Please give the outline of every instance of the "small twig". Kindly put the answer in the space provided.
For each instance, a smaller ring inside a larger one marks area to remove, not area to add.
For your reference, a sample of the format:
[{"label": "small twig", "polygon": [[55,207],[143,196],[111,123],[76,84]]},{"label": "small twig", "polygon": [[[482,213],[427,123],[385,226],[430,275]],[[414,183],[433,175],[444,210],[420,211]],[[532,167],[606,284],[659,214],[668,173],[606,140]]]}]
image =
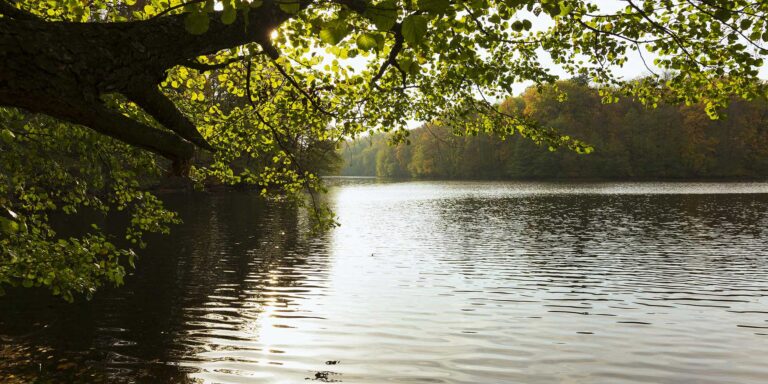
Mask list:
[{"label": "small twig", "polygon": [[404,86],[406,82],[406,74],[397,62],[397,56],[403,48],[404,40],[401,30],[401,24],[397,23],[392,29],[395,37],[395,41],[388,54],[387,60],[382,65],[377,73],[371,80],[371,84],[377,89],[381,89],[377,83],[383,76],[390,65],[398,69],[402,75]]},{"label": "small twig", "polygon": [[185,6],[204,2],[206,0],[190,0],[190,1],[173,6],[170,7],[164,10],[150,18],[151,19],[157,18],[169,13],[177,9],[185,7]]},{"label": "small twig", "polygon": [[639,57],[640,55],[641,60],[645,67],[652,75],[657,76],[659,75],[651,69],[647,63],[642,51],[641,45],[636,43],[636,47],[638,51]]},{"label": "small twig", "polygon": [[263,50],[270,58],[272,63],[281,75],[299,92],[310,102],[315,109],[324,114],[332,117],[336,117],[336,114],[327,110],[321,106],[317,100],[313,97],[291,76],[284,69],[277,61],[281,56],[279,52],[273,44],[266,40],[259,42]]},{"label": "small twig", "polygon": [[225,68],[231,64],[236,62],[241,61],[247,58],[246,56],[239,56],[237,57],[231,58],[221,63],[209,64],[200,63],[196,61],[190,60],[184,62],[180,65],[197,70],[201,72],[211,71]]}]

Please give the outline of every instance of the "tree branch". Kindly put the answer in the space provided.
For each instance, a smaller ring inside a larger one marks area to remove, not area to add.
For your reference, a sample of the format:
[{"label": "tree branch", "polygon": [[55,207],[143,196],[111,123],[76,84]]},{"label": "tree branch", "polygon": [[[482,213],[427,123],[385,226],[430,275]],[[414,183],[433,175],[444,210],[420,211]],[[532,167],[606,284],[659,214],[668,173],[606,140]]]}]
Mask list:
[{"label": "tree branch", "polygon": [[581,26],[598,34],[602,34],[612,36],[636,45],[641,44],[646,44],[653,43],[664,39],[654,39],[642,40],[630,38],[626,36],[610,31],[598,29],[589,25],[581,19],[575,19]]},{"label": "tree branch", "polygon": [[296,157],[292,151],[282,141],[276,127],[268,122],[259,112],[259,111],[253,100],[250,84],[251,70],[251,61],[249,60],[247,64],[246,73],[246,95],[249,102],[253,109],[252,111],[260,122],[269,129],[278,146],[288,157],[296,168],[297,172],[302,179],[302,184],[309,194],[314,208],[313,212],[316,220],[320,221],[318,210],[319,206],[315,196],[315,192],[306,176],[308,172],[304,171],[300,161]]},{"label": "tree branch", "polygon": [[689,52],[684,43],[679,36],[672,31],[666,27],[660,24],[654,20],[641,8],[635,4],[634,4],[632,0],[626,0],[629,5],[634,9],[646,20],[655,28],[671,37],[683,53],[692,61],[698,64],[702,64]]},{"label": "tree branch", "polygon": [[388,54],[387,60],[382,65],[377,73],[371,80],[371,84],[379,90],[380,88],[377,84],[378,80],[385,74],[387,69],[390,65],[399,70],[403,78],[404,87],[405,85],[407,75],[399,65],[396,60],[399,53],[402,51],[404,42],[404,37],[401,30],[401,24],[397,23],[392,29],[395,37],[395,41]]},{"label": "tree branch", "polygon": [[42,19],[33,14],[22,9],[18,8],[14,6],[12,1],[8,0],[0,0],[0,14],[15,20],[29,20],[42,21]]},{"label": "tree branch", "polygon": [[322,113],[332,117],[336,115],[322,107],[317,100],[310,95],[306,90],[299,85],[293,77],[289,75],[281,65],[277,61],[280,57],[279,51],[268,41],[265,41],[260,43],[265,53],[272,59],[272,63],[278,71],[292,86],[295,89],[305,97],[315,109]]},{"label": "tree branch", "polygon": [[135,88],[124,93],[146,112],[155,118],[160,124],[176,133],[183,138],[194,144],[198,147],[211,151],[216,151],[203,137],[199,132],[193,123],[178,110],[174,103],[161,93],[157,86],[150,84],[141,84]]},{"label": "tree branch", "polygon": [[112,137],[130,145],[145,149],[158,154],[175,162],[190,159],[194,153],[194,146],[173,133],[163,131],[150,127],[99,104],[88,105],[89,110],[87,115],[83,117],[83,121],[73,121],[78,124],[82,124],[102,134]]},{"label": "tree branch", "polygon": [[188,5],[196,4],[204,2],[206,0],[192,0],[172,6],[160,12],[151,18],[157,18],[167,14],[173,11],[184,7]]},{"label": "tree branch", "polygon": [[246,59],[246,56],[240,56],[232,58],[220,63],[208,64],[200,63],[196,61],[191,60],[185,61],[182,65],[189,68],[194,69],[200,72],[204,72],[217,70],[225,68],[231,64]]}]

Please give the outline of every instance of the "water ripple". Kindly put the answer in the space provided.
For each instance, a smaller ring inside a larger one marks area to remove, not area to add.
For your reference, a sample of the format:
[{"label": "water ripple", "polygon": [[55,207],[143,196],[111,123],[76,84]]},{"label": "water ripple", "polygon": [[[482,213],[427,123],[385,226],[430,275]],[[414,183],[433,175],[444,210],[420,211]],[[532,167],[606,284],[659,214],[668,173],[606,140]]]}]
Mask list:
[{"label": "water ripple", "polygon": [[[66,307],[38,298],[0,301],[0,333],[8,346],[0,350],[12,363],[0,364],[0,379],[5,372],[24,373],[26,358],[38,373],[55,375],[56,365],[37,364],[39,359],[66,360],[103,371],[108,382],[296,383],[309,381],[363,383],[553,383],[765,382],[768,376],[768,250],[765,245],[768,216],[768,184],[647,183],[643,184],[460,183],[429,182],[383,183],[363,181],[340,183],[329,196],[343,226],[320,238],[306,236],[307,219],[299,210],[267,206],[251,193],[171,199],[187,224],[142,256],[141,265],[124,289],[100,293],[93,302]],[[45,346],[40,353],[28,352],[31,345]]]}]

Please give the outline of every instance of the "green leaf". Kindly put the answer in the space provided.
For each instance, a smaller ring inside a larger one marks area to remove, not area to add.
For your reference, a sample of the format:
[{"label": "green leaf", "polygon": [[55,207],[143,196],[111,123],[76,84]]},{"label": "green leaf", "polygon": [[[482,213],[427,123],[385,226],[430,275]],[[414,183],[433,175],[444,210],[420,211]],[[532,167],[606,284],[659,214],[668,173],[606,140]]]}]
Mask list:
[{"label": "green leaf", "polygon": [[15,233],[19,231],[19,226],[17,222],[3,217],[0,217],[0,232],[7,234],[5,235],[10,235]]},{"label": "green leaf", "polygon": [[731,14],[728,10],[723,8],[719,8],[714,14],[714,17],[718,20],[722,22],[725,22],[729,20],[731,16]]},{"label": "green leaf", "polygon": [[402,24],[402,33],[405,41],[411,44],[417,44],[423,40],[427,30],[427,20],[424,16],[418,15],[413,15],[406,17]]},{"label": "green leaf", "polygon": [[411,68],[414,63],[412,59],[407,57],[404,57],[397,60],[398,61],[398,65],[406,72],[410,72]]},{"label": "green leaf", "polygon": [[560,6],[557,2],[551,0],[549,1],[542,1],[541,4],[541,8],[549,15],[553,17],[555,17],[559,15],[561,11]]},{"label": "green leaf", "polygon": [[559,16],[563,17],[568,15],[572,12],[574,8],[573,5],[567,5],[563,3],[564,4],[560,4],[560,11]]},{"label": "green leaf", "polygon": [[321,30],[319,34],[320,39],[324,42],[331,45],[335,45],[345,38],[349,32],[349,27],[345,24],[338,24],[326,27]]},{"label": "green leaf", "polygon": [[380,30],[385,31],[391,29],[397,21],[397,6],[395,0],[385,0],[377,4],[368,6],[365,11],[364,16],[372,21],[375,26]]},{"label": "green leaf", "polygon": [[283,12],[291,14],[294,14],[300,11],[300,5],[298,1],[299,0],[286,0],[285,2],[281,2],[279,3],[279,7]]},{"label": "green leaf", "polygon": [[364,33],[357,37],[356,42],[358,47],[363,50],[368,51],[378,48],[378,43],[376,38],[374,34],[370,33]]},{"label": "green leaf", "polygon": [[225,6],[221,16],[221,21],[226,25],[232,24],[236,19],[237,13],[237,11],[234,6]]},{"label": "green leaf", "polygon": [[386,39],[382,35],[378,34],[375,34],[374,37],[376,39],[377,45],[377,50],[380,51],[384,49],[386,43]]},{"label": "green leaf", "polygon": [[15,135],[11,131],[7,129],[3,129],[0,133],[0,139],[4,142],[9,143],[15,139]]},{"label": "green leaf", "polygon": [[418,0],[417,5],[418,10],[427,12],[432,13],[445,13],[448,9],[451,3],[447,0]]},{"label": "green leaf", "polygon": [[324,28],[320,31],[319,35],[320,39],[327,44],[335,45],[338,41],[336,40],[333,32],[332,29],[328,28]]},{"label": "green leaf", "polygon": [[207,13],[201,12],[192,12],[187,15],[185,19],[185,27],[188,32],[195,35],[199,35],[204,34],[208,30],[210,21]]}]

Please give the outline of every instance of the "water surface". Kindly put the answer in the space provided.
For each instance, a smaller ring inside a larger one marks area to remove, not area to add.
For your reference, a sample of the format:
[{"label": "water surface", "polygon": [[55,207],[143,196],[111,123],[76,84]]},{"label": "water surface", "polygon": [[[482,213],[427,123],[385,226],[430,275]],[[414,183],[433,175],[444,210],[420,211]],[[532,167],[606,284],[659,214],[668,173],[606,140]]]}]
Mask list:
[{"label": "water surface", "polygon": [[342,226],[320,237],[309,237],[305,215],[288,208],[263,204],[255,194],[241,193],[166,197],[168,204],[179,211],[186,223],[142,253],[138,268],[123,289],[102,291],[94,300],[67,306],[28,291],[0,299],[0,378],[33,374],[45,378],[89,381],[98,378],[115,382],[292,383],[315,381],[355,383],[765,383],[768,379],[768,183],[584,183],[382,182],[370,179],[336,179],[329,196]]}]

